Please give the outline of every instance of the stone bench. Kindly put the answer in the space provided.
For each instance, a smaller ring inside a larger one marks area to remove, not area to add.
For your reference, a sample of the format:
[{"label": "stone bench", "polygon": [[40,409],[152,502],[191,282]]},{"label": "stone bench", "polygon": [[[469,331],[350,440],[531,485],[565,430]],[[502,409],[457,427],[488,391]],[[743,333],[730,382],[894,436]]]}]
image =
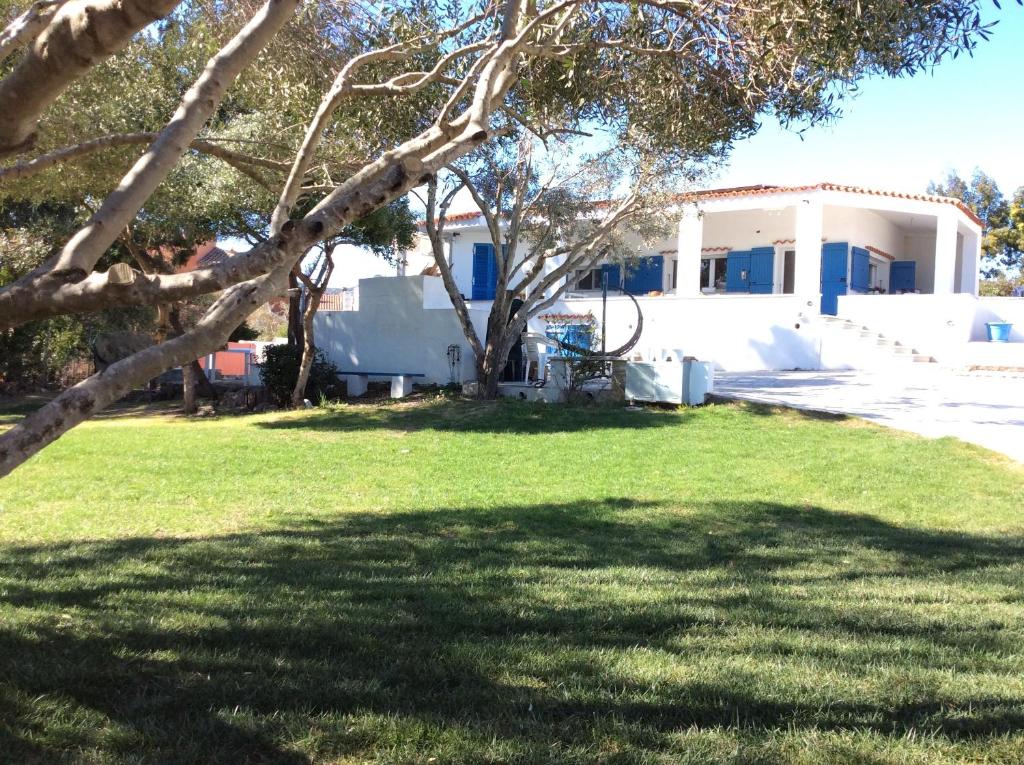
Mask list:
[{"label": "stone bench", "polygon": [[391,398],[403,398],[412,392],[413,378],[423,378],[426,374],[418,373],[379,372],[369,371],[365,372],[359,371],[347,372],[343,371],[339,373],[345,378],[347,386],[347,393],[349,397],[362,396],[367,390],[369,377],[391,377]]}]

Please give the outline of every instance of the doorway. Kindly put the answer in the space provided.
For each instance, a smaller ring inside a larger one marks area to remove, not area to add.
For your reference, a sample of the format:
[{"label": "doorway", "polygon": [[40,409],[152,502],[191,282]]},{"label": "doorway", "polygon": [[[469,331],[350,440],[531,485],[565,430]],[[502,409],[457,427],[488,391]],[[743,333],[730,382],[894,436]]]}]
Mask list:
[{"label": "doorway", "polygon": [[783,271],[783,294],[793,294],[795,287],[795,251],[791,250],[787,250],[784,254]]}]

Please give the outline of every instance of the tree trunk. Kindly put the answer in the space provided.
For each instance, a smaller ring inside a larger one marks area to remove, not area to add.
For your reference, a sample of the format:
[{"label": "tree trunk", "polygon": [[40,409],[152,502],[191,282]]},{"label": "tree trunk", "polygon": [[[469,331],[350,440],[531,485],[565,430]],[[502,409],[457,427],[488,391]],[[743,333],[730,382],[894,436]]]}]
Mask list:
[{"label": "tree trunk", "polygon": [[191,363],[182,365],[183,381],[183,410],[186,415],[193,415],[198,411],[196,391],[197,383],[195,371]]},{"label": "tree trunk", "polygon": [[207,398],[216,401],[218,397],[217,390],[210,381],[206,373],[198,360],[192,360],[187,366],[192,369],[197,396]]},{"label": "tree trunk", "polygon": [[303,313],[302,327],[303,331],[303,352],[296,383],[292,396],[292,405],[296,408],[303,407],[305,392],[316,350],[314,342],[313,323],[314,316],[320,301],[320,294],[315,294],[311,292],[307,299],[307,304]]},{"label": "tree trunk", "polygon": [[[197,359],[182,365],[183,379],[183,395],[186,414],[193,414],[196,410],[196,399],[199,394],[212,400],[217,400],[217,393]],[[183,336],[186,331],[181,319],[180,306],[171,306],[167,312],[167,321],[176,336]]]},{"label": "tree trunk", "polygon": [[302,295],[299,285],[298,275],[293,270],[288,277],[289,290],[288,295],[288,345],[298,348],[304,346],[304,331],[301,301]]},{"label": "tree trunk", "polygon": [[305,392],[316,351],[313,326],[316,313],[326,290],[334,267],[332,255],[334,249],[333,245],[325,249],[325,258],[323,270],[318,277],[307,276],[301,272],[295,273],[296,282],[300,280],[306,289],[306,304],[302,315],[301,332],[303,351],[295,387],[292,396],[292,406],[298,408],[303,405]]}]

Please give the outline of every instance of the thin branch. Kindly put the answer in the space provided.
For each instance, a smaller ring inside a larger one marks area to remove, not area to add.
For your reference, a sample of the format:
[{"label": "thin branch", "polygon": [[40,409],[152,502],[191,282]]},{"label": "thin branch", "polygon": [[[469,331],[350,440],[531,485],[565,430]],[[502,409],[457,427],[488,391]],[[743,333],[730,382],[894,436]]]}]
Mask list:
[{"label": "thin branch", "polygon": [[[31,177],[49,168],[101,150],[131,145],[149,144],[160,134],[156,132],[138,132],[132,133],[108,135],[56,150],[32,159],[21,161],[11,166],[0,168],[0,180],[18,180]],[[290,163],[275,161],[228,149],[206,139],[195,139],[190,143],[189,148],[224,160],[230,164],[260,167],[281,171],[285,171],[290,167]]]}]

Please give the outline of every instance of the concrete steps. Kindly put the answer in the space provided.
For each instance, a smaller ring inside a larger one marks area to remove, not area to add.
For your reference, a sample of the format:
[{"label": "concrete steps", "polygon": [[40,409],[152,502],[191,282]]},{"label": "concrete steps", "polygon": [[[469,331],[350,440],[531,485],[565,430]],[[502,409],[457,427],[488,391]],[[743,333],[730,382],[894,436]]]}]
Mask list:
[{"label": "concrete steps", "polygon": [[869,367],[894,365],[933,364],[937,361],[929,355],[923,354],[893,338],[888,337],[865,326],[840,317],[822,315],[821,319],[829,331],[836,331],[846,338],[845,343],[853,342],[856,348],[851,357],[858,367]]}]

